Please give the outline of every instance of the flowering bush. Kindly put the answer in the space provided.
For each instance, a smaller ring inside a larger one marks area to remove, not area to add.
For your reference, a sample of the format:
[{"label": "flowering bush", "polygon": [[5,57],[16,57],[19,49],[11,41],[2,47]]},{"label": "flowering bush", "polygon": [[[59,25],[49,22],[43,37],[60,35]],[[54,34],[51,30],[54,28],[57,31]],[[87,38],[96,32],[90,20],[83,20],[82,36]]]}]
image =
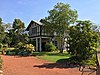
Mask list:
[{"label": "flowering bush", "polygon": [[31,52],[35,51],[35,47],[31,44],[25,44],[25,46],[24,47],[26,51]]}]

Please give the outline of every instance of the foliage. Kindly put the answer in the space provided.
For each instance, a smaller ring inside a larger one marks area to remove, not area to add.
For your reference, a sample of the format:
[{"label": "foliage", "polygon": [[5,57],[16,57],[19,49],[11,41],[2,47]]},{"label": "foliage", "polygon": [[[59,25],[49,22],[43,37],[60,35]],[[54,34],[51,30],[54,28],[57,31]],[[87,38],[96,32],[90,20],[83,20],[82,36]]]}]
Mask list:
[{"label": "foliage", "polygon": [[19,19],[14,19],[13,26],[14,29],[16,30],[23,29],[25,27],[23,22]]},{"label": "foliage", "polygon": [[17,48],[21,49],[18,51],[21,53],[25,52],[32,53],[34,50],[35,52],[35,47],[31,44],[25,44],[21,42],[19,42],[17,46]]},{"label": "foliage", "polygon": [[4,44],[0,43],[0,49],[2,49],[3,45]]},{"label": "foliage", "polygon": [[70,35],[69,42],[70,47],[68,48],[70,48],[68,52],[72,55],[75,56],[79,57],[81,59],[77,59],[82,61],[83,60],[87,60],[93,57],[94,52],[96,51],[97,43],[99,37],[96,31],[93,30],[93,25],[92,27],[93,24],[89,21],[77,21],[76,25],[74,26],[72,26],[68,29],[70,30],[69,37]]},{"label": "foliage", "polygon": [[[26,37],[24,36],[23,32],[25,31],[23,30],[25,26],[24,26],[24,23],[20,19],[16,19],[14,20],[13,25],[12,27],[10,23],[7,23],[7,24],[3,23],[1,18],[0,18],[0,42],[4,44],[8,44],[8,45],[15,45],[21,41],[21,42],[24,42]],[[13,27],[13,28],[12,28]]]},{"label": "foliage", "polygon": [[0,18],[0,33],[4,32],[4,29],[2,25],[3,25],[2,18]]},{"label": "foliage", "polygon": [[53,7],[55,8],[49,11],[47,12],[49,12],[49,16],[44,19],[43,19],[40,21],[44,23],[43,24],[47,26],[48,28],[47,27],[48,32],[52,32],[53,31],[54,32],[55,31],[61,34],[63,34],[67,27],[72,23],[74,23],[77,18],[78,14],[77,16],[77,12],[78,11],[74,10],[71,9],[69,4],[60,3],[56,3],[58,4]]},{"label": "foliage", "polygon": [[3,23],[1,17],[0,20],[0,43],[2,43],[2,41],[3,41],[5,36],[4,31]]},{"label": "foliage", "polygon": [[11,37],[9,35],[9,31],[11,28],[11,24],[9,23],[5,24],[4,22],[3,25],[2,25],[4,29],[4,34],[5,38],[4,36],[2,42],[4,44],[8,44],[8,46],[11,42]]},{"label": "foliage", "polygon": [[15,45],[20,42],[21,42],[25,43],[26,41],[25,37],[26,39],[26,35],[24,35],[24,30],[25,26],[23,22],[19,19],[14,19],[14,21],[12,25],[13,28],[9,30],[9,38],[10,36],[12,43],[11,41],[11,45]]},{"label": "foliage", "polygon": [[9,34],[10,33],[5,32],[5,36],[2,42],[4,44],[8,44],[9,46],[11,42],[12,42],[10,37]]},{"label": "foliage", "polygon": [[36,46],[36,42],[33,40],[28,40],[28,44],[34,44],[32,45]]},{"label": "foliage", "polygon": [[5,24],[7,23],[3,23],[3,27],[5,32],[7,32],[12,28],[12,24],[10,23]]},{"label": "foliage", "polygon": [[7,50],[6,49],[6,54],[9,55],[24,55],[22,56],[27,55],[28,55],[34,52],[32,51],[35,51],[35,47],[31,44],[24,44],[23,42],[19,42],[16,47],[17,48],[11,48]]},{"label": "foliage", "polygon": [[23,49],[25,44],[23,42],[19,42],[17,45],[17,48],[22,49]]},{"label": "foliage", "polygon": [[[71,8],[69,4],[59,3],[56,4],[58,5],[55,5],[53,9],[48,11],[49,12],[49,16],[44,19],[41,19],[41,21],[44,25],[46,27],[46,31],[48,34],[52,34],[53,35],[55,31],[57,33],[57,37],[58,35],[60,39],[63,43],[62,39],[65,38],[65,34],[66,30],[70,24],[73,24],[76,20],[78,16],[77,13],[77,11],[72,9]],[[62,42],[61,46],[63,44]]]},{"label": "foliage", "polygon": [[52,51],[56,50],[56,46],[54,45],[52,44],[54,43],[49,43],[45,44],[45,47],[46,51]]},{"label": "foliage", "polygon": [[25,44],[24,49],[25,47],[26,51],[31,52],[35,51],[35,47],[31,44]]},{"label": "foliage", "polygon": [[0,19],[0,42],[4,44],[7,44],[8,42],[8,45],[11,41],[8,34],[8,29],[12,28],[11,27],[11,24],[9,23],[7,24],[3,23],[1,17]]}]

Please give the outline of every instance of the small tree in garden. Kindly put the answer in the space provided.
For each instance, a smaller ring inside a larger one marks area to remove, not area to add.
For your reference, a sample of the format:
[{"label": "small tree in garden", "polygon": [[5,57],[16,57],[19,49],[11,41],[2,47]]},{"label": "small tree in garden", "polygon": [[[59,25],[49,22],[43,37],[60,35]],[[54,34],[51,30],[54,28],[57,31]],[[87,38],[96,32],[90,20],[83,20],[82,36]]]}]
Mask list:
[{"label": "small tree in garden", "polygon": [[25,44],[23,42],[19,42],[17,45],[17,48],[22,49],[23,49]]},{"label": "small tree in garden", "polygon": [[45,49],[48,51],[55,51],[56,50],[56,46],[54,45],[52,44],[54,43],[48,43],[45,45]]},{"label": "small tree in garden", "polygon": [[93,57],[93,53],[96,51],[97,43],[99,36],[98,38],[98,34],[93,28],[93,24],[89,21],[77,21],[75,26],[72,26],[68,29],[70,29],[69,37],[70,35],[69,42],[70,47],[68,48],[70,48],[68,52],[72,55],[75,56],[79,57],[78,62],[80,58],[80,61],[85,60],[87,60]]}]

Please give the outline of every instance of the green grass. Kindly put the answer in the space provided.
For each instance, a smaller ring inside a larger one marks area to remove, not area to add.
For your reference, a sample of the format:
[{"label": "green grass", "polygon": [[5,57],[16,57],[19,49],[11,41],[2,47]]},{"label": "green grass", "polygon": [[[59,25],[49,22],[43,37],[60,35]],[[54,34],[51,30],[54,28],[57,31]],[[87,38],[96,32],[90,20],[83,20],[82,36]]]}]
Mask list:
[{"label": "green grass", "polygon": [[53,52],[34,52],[33,55],[41,59],[46,60],[51,62],[55,62],[61,59],[66,59],[70,57],[71,56],[67,53],[65,53],[61,54],[63,53]]}]

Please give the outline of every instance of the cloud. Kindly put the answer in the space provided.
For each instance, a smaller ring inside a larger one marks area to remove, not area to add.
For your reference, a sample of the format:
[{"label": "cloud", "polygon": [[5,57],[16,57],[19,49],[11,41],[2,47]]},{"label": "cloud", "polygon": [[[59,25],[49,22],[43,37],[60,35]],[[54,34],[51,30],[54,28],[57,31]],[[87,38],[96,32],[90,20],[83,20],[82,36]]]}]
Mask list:
[{"label": "cloud", "polygon": [[28,0],[19,0],[17,3],[21,5],[26,5]]},{"label": "cloud", "polygon": [[18,2],[17,3],[21,5],[28,5],[32,3],[34,1],[30,0],[18,0]]}]

